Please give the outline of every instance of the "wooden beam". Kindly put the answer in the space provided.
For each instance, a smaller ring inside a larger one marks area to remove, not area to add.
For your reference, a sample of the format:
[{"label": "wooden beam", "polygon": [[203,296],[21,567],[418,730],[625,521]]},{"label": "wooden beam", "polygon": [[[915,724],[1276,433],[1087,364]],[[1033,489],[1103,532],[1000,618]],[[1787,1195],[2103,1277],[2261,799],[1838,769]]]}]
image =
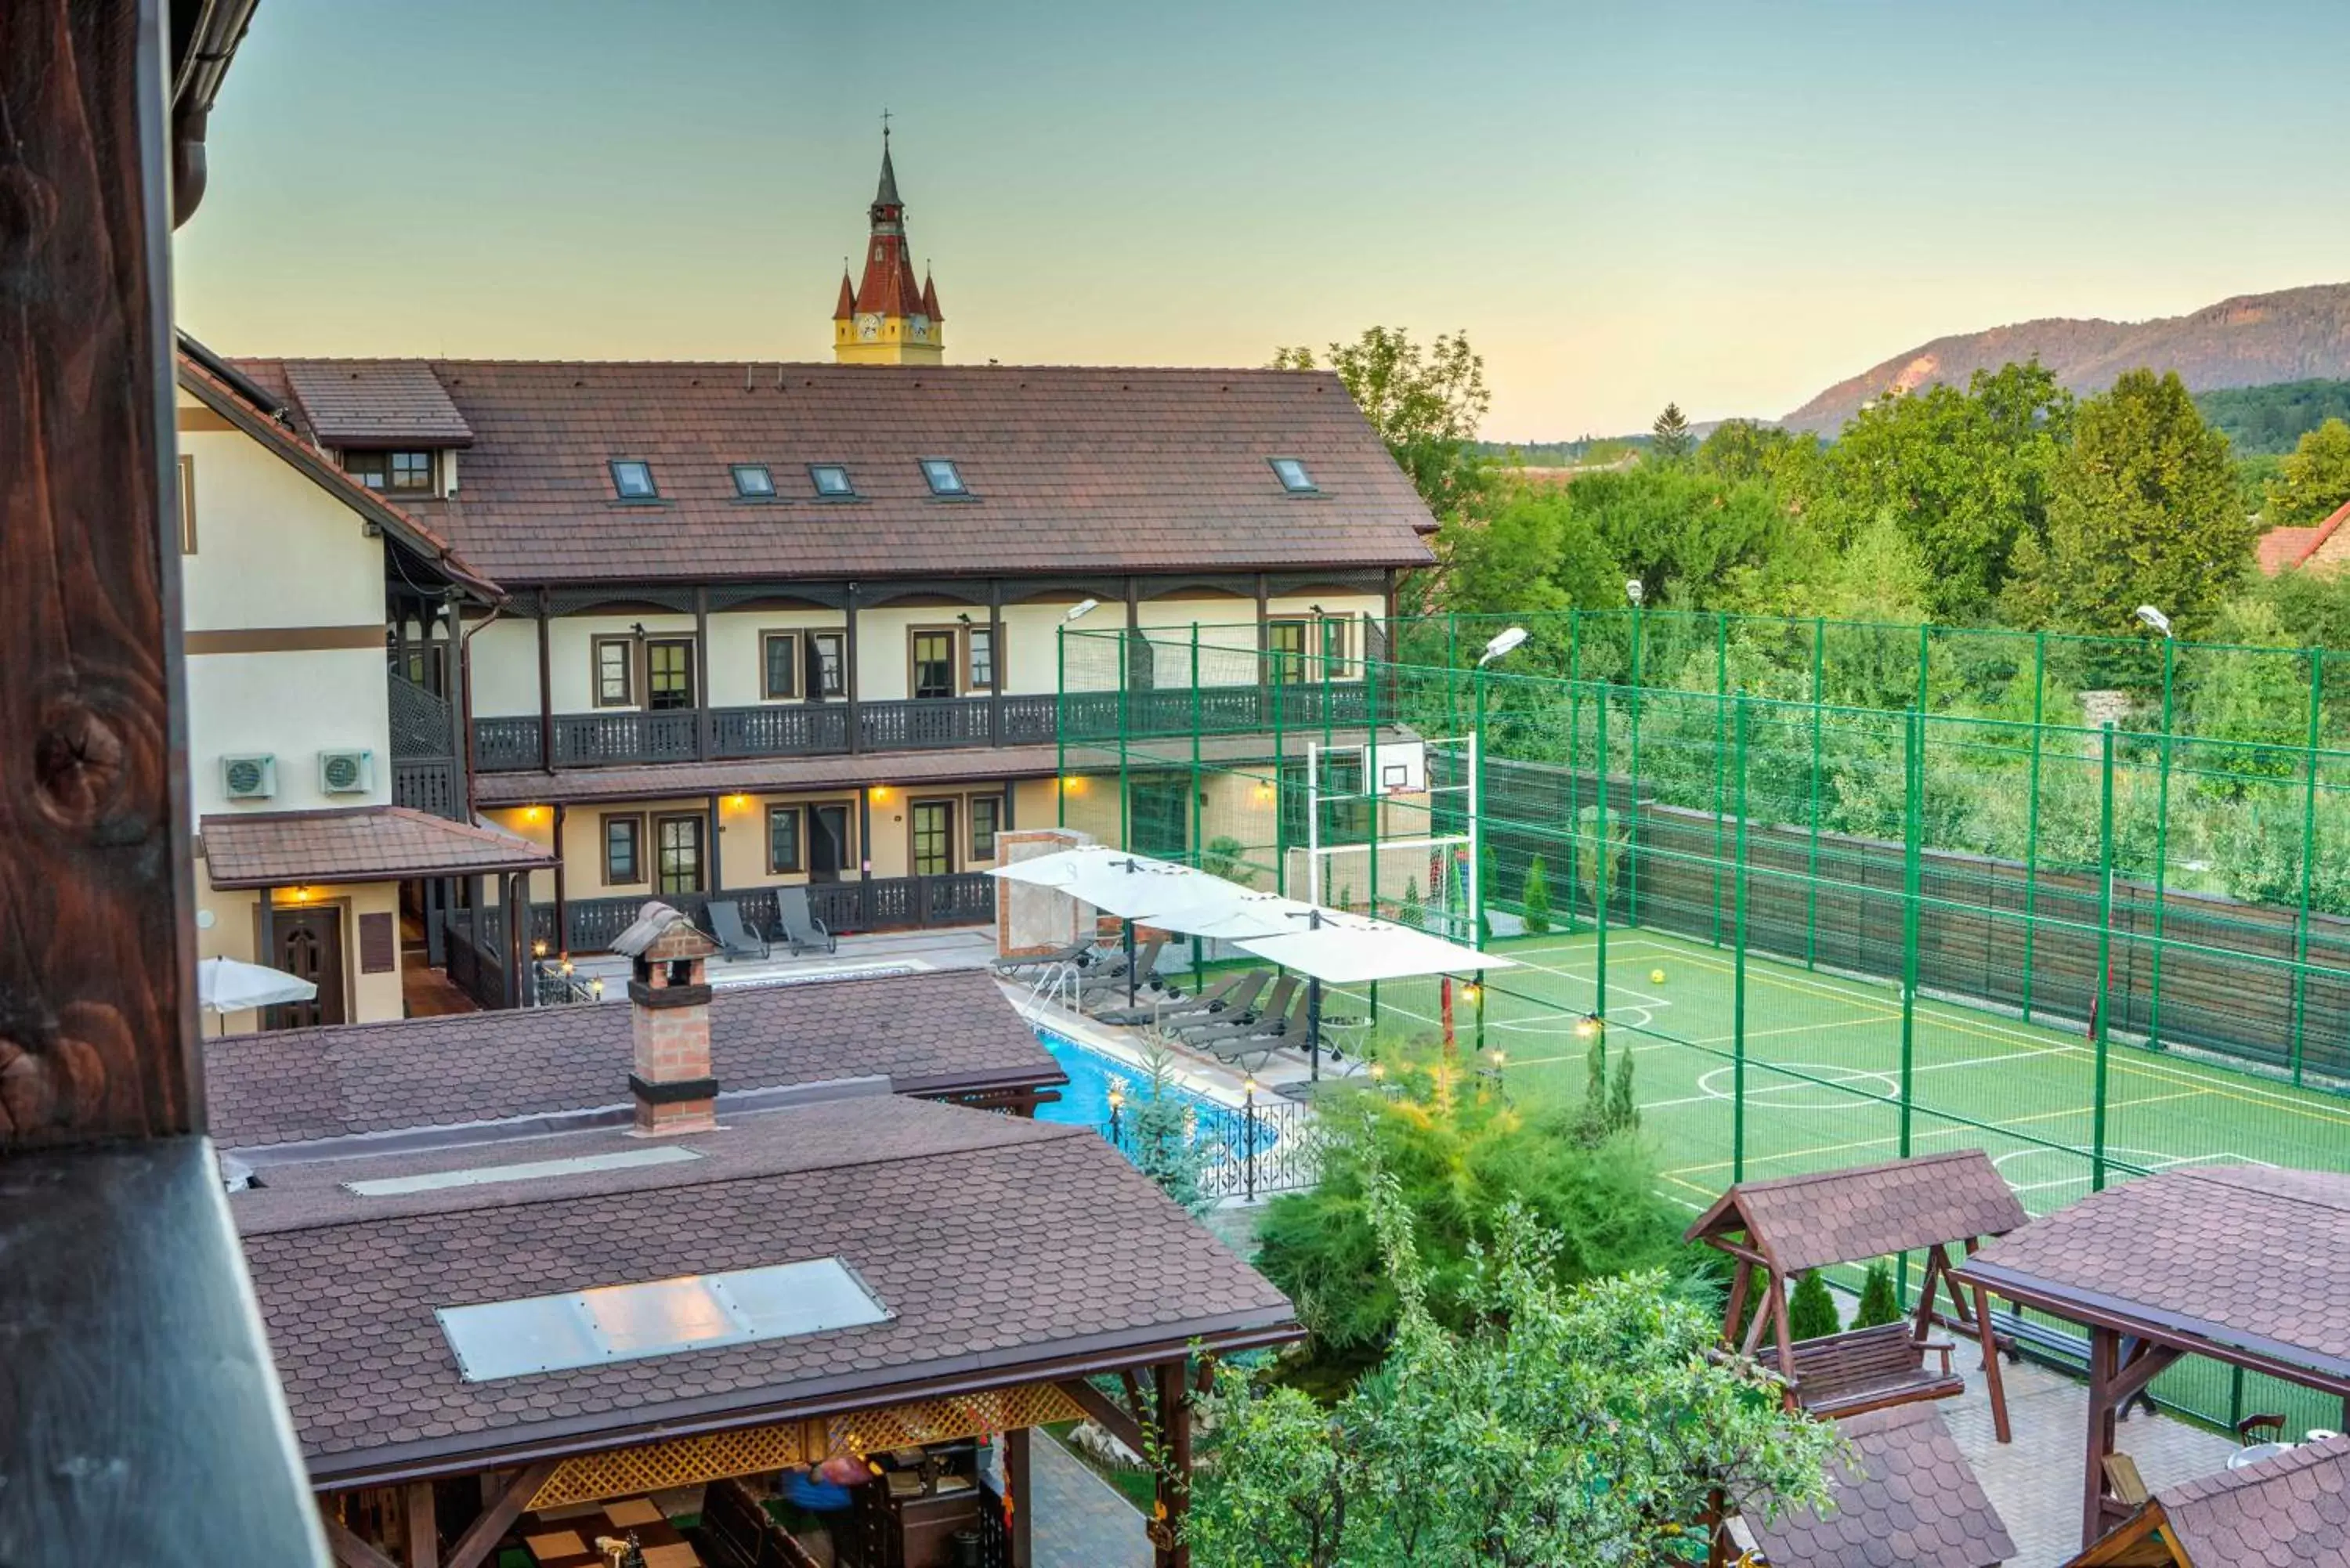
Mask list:
[{"label": "wooden beam", "polygon": [[2088,1360],[2087,1428],[2084,1461],[2082,1547],[2085,1552],[2104,1532],[2105,1480],[2104,1459],[2111,1450],[2113,1437],[2111,1386],[2117,1357],[2117,1336],[2112,1329],[2092,1325]]},{"label": "wooden beam", "polygon": [[1033,1434],[1030,1428],[1017,1428],[1004,1433],[1003,1469],[1012,1505],[1009,1524],[1009,1553],[1012,1568],[1034,1568],[1034,1506],[1032,1454]]},{"label": "wooden beam", "polygon": [[[551,669],[551,592],[543,586],[537,590],[536,607],[536,650],[539,693],[539,747],[541,770],[552,772],[555,763]],[[600,671],[590,670],[591,680],[600,679]],[[598,694],[591,691],[591,699]]]},{"label": "wooden beam", "polygon": [[443,1568],[479,1568],[535,1496],[558,1469],[560,1461],[546,1460],[520,1469],[451,1549]]},{"label": "wooden beam", "polygon": [[2141,1341],[2126,1362],[2117,1366],[2108,1391],[2112,1410],[2119,1410],[2144,1391],[2153,1379],[2178,1360],[2183,1353],[2176,1347]]},{"label": "wooden beam", "polygon": [[391,1558],[354,1533],[339,1521],[329,1515],[323,1515],[322,1521],[334,1563],[340,1568],[400,1568]]},{"label": "wooden beam", "polygon": [[440,1568],[440,1550],[434,1483],[429,1480],[408,1483],[401,1495],[406,1533],[405,1568]]},{"label": "wooden beam", "polygon": [[1139,1457],[1147,1457],[1148,1450],[1139,1417],[1121,1407],[1085,1379],[1068,1379],[1055,1385],[1090,1418]]},{"label": "wooden beam", "polygon": [[1978,1337],[1983,1358],[1983,1376],[1993,1417],[1995,1438],[2002,1445],[2012,1441],[2009,1414],[2003,1388],[2003,1374],[1999,1366],[1999,1350],[1987,1287],[1978,1284],[1973,1287]]},{"label": "wooden beam", "polygon": [[1751,1290],[1754,1269],[1751,1262],[1741,1259],[1736,1269],[1725,1309],[1722,1337],[1725,1345],[1735,1345],[1740,1343],[1739,1334],[1740,1324]]},{"label": "wooden beam", "polygon": [[1154,1550],[1154,1568],[1191,1568],[1191,1553],[1185,1534],[1192,1476],[1191,1421],[1185,1361],[1180,1359],[1160,1364],[1153,1370],[1162,1451],[1152,1458],[1160,1514],[1149,1526]]}]

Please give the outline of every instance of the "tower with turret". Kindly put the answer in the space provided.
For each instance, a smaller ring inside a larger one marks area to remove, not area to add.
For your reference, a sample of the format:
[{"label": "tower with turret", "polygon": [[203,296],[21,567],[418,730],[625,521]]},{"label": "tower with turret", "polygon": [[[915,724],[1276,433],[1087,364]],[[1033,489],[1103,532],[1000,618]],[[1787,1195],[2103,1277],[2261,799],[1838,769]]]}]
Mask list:
[{"label": "tower with turret", "polygon": [[936,364],[943,362],[942,320],[934,286],[927,274],[917,286],[904,222],[905,206],[899,194],[885,122],[883,156],[877,195],[869,209],[869,230],[861,280],[855,282],[845,269],[834,316],[836,361],[843,363],[888,364]]}]

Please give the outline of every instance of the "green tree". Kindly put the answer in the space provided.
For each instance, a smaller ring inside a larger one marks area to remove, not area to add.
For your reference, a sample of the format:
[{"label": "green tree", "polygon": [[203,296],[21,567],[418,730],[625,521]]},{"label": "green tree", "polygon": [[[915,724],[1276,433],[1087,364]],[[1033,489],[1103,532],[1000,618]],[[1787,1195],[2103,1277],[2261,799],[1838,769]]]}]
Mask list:
[{"label": "green tree", "polygon": [[1424,348],[1402,329],[1373,325],[1352,344],[1330,343],[1321,358],[1305,346],[1278,348],[1272,361],[1275,369],[1334,370],[1418,490],[1432,514],[1441,522],[1468,515],[1491,493],[1489,465],[1474,450],[1475,435],[1492,400],[1482,360],[1463,332],[1438,336]]},{"label": "green tree", "polygon": [[2350,501],[2350,424],[2334,417],[2302,436],[2294,451],[2282,461],[2277,476],[2269,485],[2262,521],[2266,526],[2306,526],[2322,521]]},{"label": "green tree", "polygon": [[1696,441],[1685,416],[1675,402],[1669,401],[1652,424],[1650,452],[1657,461],[1669,463],[1683,462],[1691,456],[1696,447]]},{"label": "green tree", "polygon": [[1821,1337],[1837,1333],[1843,1325],[1825,1276],[1816,1270],[1805,1272],[1799,1279],[1789,1298],[1789,1331],[1793,1340],[1799,1341]]},{"label": "green tree", "polygon": [[1202,1188],[1207,1154],[1195,1137],[1193,1104],[1178,1092],[1173,1076],[1174,1054],[1163,1040],[1148,1038],[1142,1053],[1143,1074],[1139,1093],[1130,1095],[1121,1111],[1121,1137],[1138,1168],[1151,1179],[1170,1199],[1195,1215],[1204,1213],[1216,1200]]},{"label": "green tree", "polygon": [[1756,582],[1776,572],[1804,577],[1817,566],[1807,523],[1783,505],[1769,486],[1758,481],[1732,482],[1690,462],[1667,465],[1645,464],[1627,472],[1587,474],[1565,488],[1566,499],[1620,570],[1600,603],[1611,608],[1622,606],[1621,578],[1638,576],[1651,607],[1692,609],[1722,607],[1754,593]]},{"label": "green tree", "polygon": [[1671,1292],[1664,1275],[1645,1272],[1566,1289],[1553,1254],[1562,1241],[1514,1204],[1497,1216],[1493,1242],[1464,1281],[1471,1309],[1466,1327],[1450,1324],[1430,1306],[1438,1285],[1419,1256],[1409,1213],[1394,1179],[1374,1169],[1367,1193],[1382,1273],[1396,1283],[1398,1333],[1383,1362],[1327,1410],[1298,1388],[1228,1376],[1204,1401],[1208,1433],[1186,1536],[1201,1568],[1388,1568],[1399,1563],[1518,1568],[1653,1568],[1706,1561],[1705,1520],[1717,1495],[1733,1511],[1767,1516],[1786,1504],[1823,1505],[1835,1428],[1783,1408],[1775,1383],[1749,1362],[1711,1356],[1718,1331],[1712,1314]]},{"label": "green tree", "polygon": [[1870,1263],[1865,1275],[1863,1289],[1855,1314],[1854,1327],[1875,1327],[1901,1321],[1906,1316],[1896,1291],[1892,1271],[1886,1262],[1879,1260]]},{"label": "green tree", "polygon": [[1746,419],[1723,421],[1697,447],[1695,456],[1699,466],[1731,482],[1775,481],[1802,449],[1816,446],[1816,438]]},{"label": "green tree", "polygon": [[1399,923],[1415,929],[1425,929],[1425,917],[1422,898],[1415,877],[1408,877],[1399,914]]},{"label": "green tree", "polygon": [[1992,607],[2020,540],[2045,535],[2053,472],[2074,420],[2073,400],[2036,361],[1975,374],[1965,390],[1941,384],[1920,393],[1881,397],[1849,421],[1826,455],[1816,520],[1830,541],[1842,546],[1880,519],[1890,518],[1923,566],[1928,618],[1950,624],[1979,620]]},{"label": "green tree", "polygon": [[1522,888],[1521,899],[1525,930],[1532,934],[1545,934],[1550,929],[1551,899],[1547,884],[1547,869],[1543,857],[1535,856],[1528,862]]},{"label": "green tree", "polygon": [[2082,404],[2074,441],[2054,469],[2045,552],[2018,548],[2011,593],[2004,598],[2012,624],[2050,623],[2087,633],[2133,634],[2136,607],[2149,603],[2166,611],[2181,636],[2199,635],[2247,566],[2257,526],[2238,504],[2226,440],[2205,425],[2177,374],[2136,370],[2122,375],[2112,390]]},{"label": "green tree", "polygon": [[1590,517],[1579,512],[1559,489],[1513,486],[1487,519],[1457,519],[1440,527],[1439,550],[1446,562],[1444,607],[1463,613],[1514,613],[1617,606],[1621,602],[1623,576]]},{"label": "green tree", "polygon": [[1586,1139],[1576,1107],[1523,1111],[1496,1096],[1448,1091],[1462,1080],[1461,1064],[1440,1054],[1381,1054],[1394,1096],[1348,1090],[1324,1106],[1320,1179],[1313,1189],[1276,1197],[1260,1217],[1257,1266],[1296,1303],[1317,1359],[1339,1363],[1385,1346],[1399,1310],[1395,1282],[1387,1276],[1368,1204],[1374,1173],[1386,1172],[1397,1185],[1426,1274],[1429,1310],[1444,1323],[1463,1327],[1474,1317],[1469,1282],[1473,1258],[1497,1240],[1499,1214],[1513,1202],[1532,1211],[1557,1242],[1548,1254],[1561,1285],[1634,1268],[1666,1265],[1683,1258],[1676,1216],[1658,1194],[1655,1161],[1631,1134]]}]

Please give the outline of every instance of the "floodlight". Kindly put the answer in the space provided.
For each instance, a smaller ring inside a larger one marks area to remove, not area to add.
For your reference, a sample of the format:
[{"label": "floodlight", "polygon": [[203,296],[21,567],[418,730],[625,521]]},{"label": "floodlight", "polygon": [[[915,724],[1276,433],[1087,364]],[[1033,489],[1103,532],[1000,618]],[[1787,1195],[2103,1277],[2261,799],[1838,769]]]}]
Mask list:
[{"label": "floodlight", "polygon": [[1524,628],[1513,626],[1503,630],[1489,641],[1478,661],[1480,668],[1505,656],[1524,642],[1529,635]]},{"label": "floodlight", "polygon": [[2135,613],[2138,619],[2166,638],[2172,636],[2172,625],[2168,617],[2152,605],[2140,605]]},{"label": "floodlight", "polygon": [[1625,590],[1627,599],[1633,606],[1638,607],[1643,603],[1645,591],[1643,582],[1638,577],[1627,579],[1625,584]]},{"label": "floodlight", "polygon": [[1099,600],[1089,597],[1082,601],[1065,613],[1065,621],[1076,622],[1099,607]]}]

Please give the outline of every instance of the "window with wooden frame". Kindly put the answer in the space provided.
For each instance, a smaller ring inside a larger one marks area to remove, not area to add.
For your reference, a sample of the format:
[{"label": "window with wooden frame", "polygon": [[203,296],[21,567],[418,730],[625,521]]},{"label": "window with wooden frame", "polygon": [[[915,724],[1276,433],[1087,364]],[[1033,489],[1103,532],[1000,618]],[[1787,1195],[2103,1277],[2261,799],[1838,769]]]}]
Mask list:
[{"label": "window with wooden frame", "polygon": [[603,883],[607,886],[627,886],[644,882],[641,848],[643,820],[639,815],[608,815],[601,819]]},{"label": "window with wooden frame", "polygon": [[1348,679],[1351,673],[1354,623],[1351,618],[1333,616],[1325,618],[1319,622],[1322,661],[1320,675],[1324,680]]},{"label": "window with wooden frame", "polygon": [[646,641],[646,707],[654,711],[690,710],[695,705],[694,644],[691,639],[662,638]]},{"label": "window with wooden frame", "polygon": [[842,632],[816,632],[810,635],[814,695],[824,698],[842,697],[846,691],[846,634]]},{"label": "window with wooden frame", "polygon": [[761,633],[763,697],[769,701],[796,698],[801,692],[801,641],[799,633],[769,631]]},{"label": "window with wooden frame", "polygon": [[193,456],[182,454],[178,459],[180,516],[180,548],[182,555],[197,554],[196,506]]},{"label": "window with wooden frame", "polygon": [[656,890],[662,894],[684,894],[702,891],[705,817],[698,814],[654,818]]},{"label": "window with wooden frame", "polygon": [[773,805],[767,813],[767,869],[772,874],[794,874],[804,870],[802,807],[795,805]]},{"label": "window with wooden frame", "polygon": [[991,861],[996,858],[996,837],[1001,829],[1003,803],[1003,797],[996,795],[974,795],[970,798],[968,807],[970,836],[969,854],[971,861]]},{"label": "window with wooden frame", "polygon": [[1267,623],[1267,639],[1273,679],[1281,684],[1294,684],[1304,679],[1307,638],[1307,622],[1302,619],[1278,619]]},{"label": "window with wooden frame", "polygon": [[954,802],[951,799],[912,801],[909,809],[910,856],[911,874],[918,876],[946,876],[954,872]]},{"label": "window with wooden frame", "polygon": [[601,708],[634,706],[634,639],[627,636],[596,637],[591,642],[593,705]]},{"label": "window with wooden frame", "polygon": [[957,695],[956,649],[958,639],[956,628],[913,628],[909,632],[910,696],[918,701],[952,698]]},{"label": "window with wooden frame", "polygon": [[968,691],[992,691],[997,689],[1000,650],[994,627],[974,625],[966,629],[965,679]]},{"label": "window with wooden frame", "polygon": [[369,451],[344,452],[343,468],[368,488],[381,492],[409,494],[432,493],[435,488],[435,454],[429,451]]}]

